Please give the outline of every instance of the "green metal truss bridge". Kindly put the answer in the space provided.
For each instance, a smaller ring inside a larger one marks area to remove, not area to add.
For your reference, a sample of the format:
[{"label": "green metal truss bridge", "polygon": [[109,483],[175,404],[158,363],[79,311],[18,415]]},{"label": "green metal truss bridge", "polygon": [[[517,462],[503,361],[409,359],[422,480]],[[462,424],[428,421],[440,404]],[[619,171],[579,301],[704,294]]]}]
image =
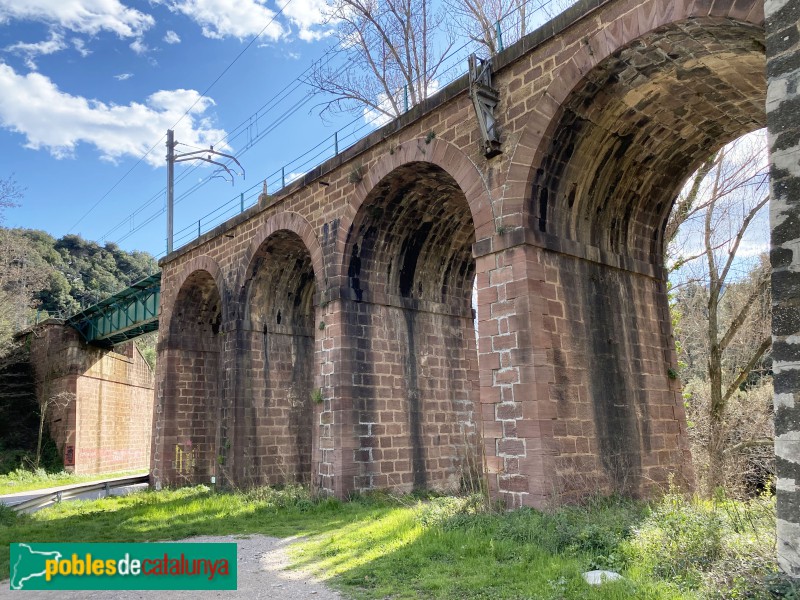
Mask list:
[{"label": "green metal truss bridge", "polygon": [[85,309],[66,319],[65,323],[78,330],[87,343],[108,348],[125,341],[130,340],[158,329],[158,320],[161,284],[161,273],[159,272],[135,283],[129,287],[100,302]]}]

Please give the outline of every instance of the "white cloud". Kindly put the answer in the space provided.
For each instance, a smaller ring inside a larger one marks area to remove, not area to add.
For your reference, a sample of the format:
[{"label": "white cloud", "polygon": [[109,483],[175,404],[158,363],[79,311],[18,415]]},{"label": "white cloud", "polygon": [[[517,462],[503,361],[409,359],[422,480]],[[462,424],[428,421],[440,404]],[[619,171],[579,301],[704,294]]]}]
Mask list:
[{"label": "white cloud", "polygon": [[285,180],[286,186],[298,179],[304,176],[306,174],[305,170],[300,172],[291,172],[285,176]]},{"label": "white cloud", "polygon": [[298,37],[305,41],[316,41],[334,32],[329,28],[318,29],[327,23],[328,19],[325,15],[330,11],[326,0],[277,0],[277,6],[283,9],[282,14],[292,22],[299,30]]},{"label": "white cloud", "polygon": [[181,42],[181,39],[178,34],[174,31],[168,30],[164,36],[163,41],[168,44],[177,44]]},{"label": "white cloud", "polygon": [[33,43],[18,42],[5,48],[6,51],[14,53],[24,57],[26,66],[32,70],[36,70],[37,66],[35,62],[35,58],[42,55],[50,55],[65,49],[67,46],[61,34],[52,30],[49,39],[41,42]]},{"label": "white cloud", "polygon": [[119,81],[125,81],[133,77],[133,73],[122,73],[120,74],[112,76]]},{"label": "white cloud", "polygon": [[137,55],[142,55],[147,53],[150,49],[144,42],[142,38],[138,38],[132,42],[129,46]]},{"label": "white cloud", "polygon": [[[104,160],[114,161],[123,157],[141,157],[188,109],[189,113],[176,127],[176,139],[200,148],[213,144],[226,135],[224,130],[215,128],[205,112],[215,104],[210,98],[201,98],[198,91],[181,89],[158,91],[147,98],[144,103],[133,102],[127,105],[115,105],[62,92],[50,79],[38,73],[19,75],[8,65],[0,64],[0,125],[27,137],[25,146],[32,149],[45,149],[58,158],[71,157],[79,143],[94,145]],[[163,152],[160,148],[149,154],[145,161],[154,166],[164,165]]]},{"label": "white cloud", "polygon": [[117,0],[0,0],[0,24],[14,20],[24,20],[41,22],[77,32],[93,35],[101,31],[111,31],[122,37],[136,37],[155,23],[152,16],[125,6]]},{"label": "white cloud", "polygon": [[[365,123],[369,124],[377,128],[381,127],[387,124],[395,118],[388,115],[384,112],[366,106],[363,110],[363,116]],[[405,88],[400,88],[394,96],[395,103],[403,114],[405,106]],[[392,106],[386,93],[380,93],[378,97],[380,107],[385,111],[392,113]],[[439,91],[439,82],[435,80],[428,84],[428,88],[426,97],[430,97]]]},{"label": "white cloud", "polygon": [[85,47],[85,42],[80,38],[75,37],[71,39],[73,46],[78,53],[84,58],[90,55],[91,51]]},{"label": "white cloud", "polygon": [[176,0],[168,4],[173,12],[180,12],[193,20],[202,27],[202,32],[205,37],[216,39],[231,37],[242,39],[257,35],[266,26],[263,36],[275,42],[286,34],[284,29],[277,20],[273,20],[276,12],[264,6],[265,0]]}]

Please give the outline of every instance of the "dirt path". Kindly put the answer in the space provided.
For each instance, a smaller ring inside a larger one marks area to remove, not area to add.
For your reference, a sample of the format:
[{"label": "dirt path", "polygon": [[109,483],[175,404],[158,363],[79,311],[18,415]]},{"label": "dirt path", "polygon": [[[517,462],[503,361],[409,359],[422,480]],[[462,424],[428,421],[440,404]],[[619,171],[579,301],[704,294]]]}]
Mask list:
[{"label": "dirt path", "polygon": [[[59,598],[68,599],[108,599],[131,600],[141,598],[200,599],[221,598],[284,600],[312,599],[317,600],[340,600],[342,596],[324,585],[306,572],[285,569],[289,564],[288,548],[297,538],[278,539],[261,535],[253,535],[245,537],[223,536],[201,536],[180,540],[191,542],[234,542],[238,544],[238,591],[77,591],[73,592],[55,591],[28,591],[18,597],[29,600]],[[10,597],[9,580],[0,583],[0,597]]]}]

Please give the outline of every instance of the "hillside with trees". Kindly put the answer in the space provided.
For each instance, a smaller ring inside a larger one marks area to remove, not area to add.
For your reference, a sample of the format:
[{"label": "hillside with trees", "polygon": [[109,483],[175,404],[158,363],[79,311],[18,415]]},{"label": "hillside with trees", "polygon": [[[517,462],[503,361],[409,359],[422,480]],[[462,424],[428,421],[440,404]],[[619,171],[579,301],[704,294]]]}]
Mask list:
[{"label": "hillside with trees", "polygon": [[128,252],[109,242],[102,246],[73,234],[57,239],[45,232],[37,230],[0,228],[0,334],[0,349],[9,343],[12,333],[32,323],[37,317],[64,317],[101,300],[158,270],[156,259],[144,252]]}]

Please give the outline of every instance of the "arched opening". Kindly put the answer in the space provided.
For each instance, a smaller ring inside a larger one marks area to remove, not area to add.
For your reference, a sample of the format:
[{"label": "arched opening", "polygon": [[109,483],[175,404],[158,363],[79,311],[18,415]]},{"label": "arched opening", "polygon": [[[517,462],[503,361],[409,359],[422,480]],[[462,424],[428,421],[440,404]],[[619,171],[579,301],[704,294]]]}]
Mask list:
[{"label": "arched opening", "polygon": [[698,492],[710,497],[721,486],[731,497],[752,497],[774,488],[775,479],[773,377],[770,349],[772,344],[769,248],[769,167],[766,131],[762,130],[738,138],[710,157],[687,182],[675,203],[666,231],[671,307],[674,316],[676,345]]},{"label": "arched opening", "polygon": [[534,178],[531,211],[534,229],[661,267],[664,226],[674,200],[683,183],[703,160],[723,145],[745,133],[765,126],[765,53],[763,28],[728,20],[692,19],[649,33],[602,61],[583,79],[562,106],[547,154]]},{"label": "arched opening", "polygon": [[353,376],[353,418],[355,439],[356,489],[391,487],[400,491],[423,488],[452,489],[459,486],[463,477],[474,477],[476,443],[474,409],[477,391],[477,356],[471,302],[475,268],[471,247],[476,235],[467,199],[455,180],[439,166],[424,162],[411,162],[395,169],[373,188],[361,206],[348,233],[345,251],[348,298],[344,303],[344,338],[349,347]]},{"label": "arched opening", "polygon": [[166,377],[164,395],[164,485],[209,484],[216,475],[221,371],[221,339],[222,305],[219,290],[212,276],[207,271],[200,270],[194,272],[186,279],[176,297],[163,352]]},{"label": "arched opening", "polygon": [[763,28],[726,19],[699,18],[670,25],[647,34],[602,61],[574,87],[549,130],[544,155],[533,178],[529,208],[530,228],[562,241],[545,255],[549,276],[558,289],[557,300],[563,304],[563,314],[544,322],[554,344],[547,354],[555,368],[555,381],[550,384],[551,399],[556,400],[558,418],[554,424],[559,484],[566,496],[606,490],[635,494],[666,486],[670,473],[691,480],[684,409],[675,375],[676,361],[663,265],[664,231],[673,202],[685,181],[699,165],[726,142],[765,125],[765,65]]},{"label": "arched opening", "polygon": [[299,236],[289,230],[279,230],[264,241],[250,262],[243,291],[243,317],[238,348],[240,364],[246,365],[238,377],[242,386],[236,408],[236,426],[234,456],[238,480],[241,485],[311,483],[314,395],[315,308],[314,304],[315,280],[310,253]]}]

